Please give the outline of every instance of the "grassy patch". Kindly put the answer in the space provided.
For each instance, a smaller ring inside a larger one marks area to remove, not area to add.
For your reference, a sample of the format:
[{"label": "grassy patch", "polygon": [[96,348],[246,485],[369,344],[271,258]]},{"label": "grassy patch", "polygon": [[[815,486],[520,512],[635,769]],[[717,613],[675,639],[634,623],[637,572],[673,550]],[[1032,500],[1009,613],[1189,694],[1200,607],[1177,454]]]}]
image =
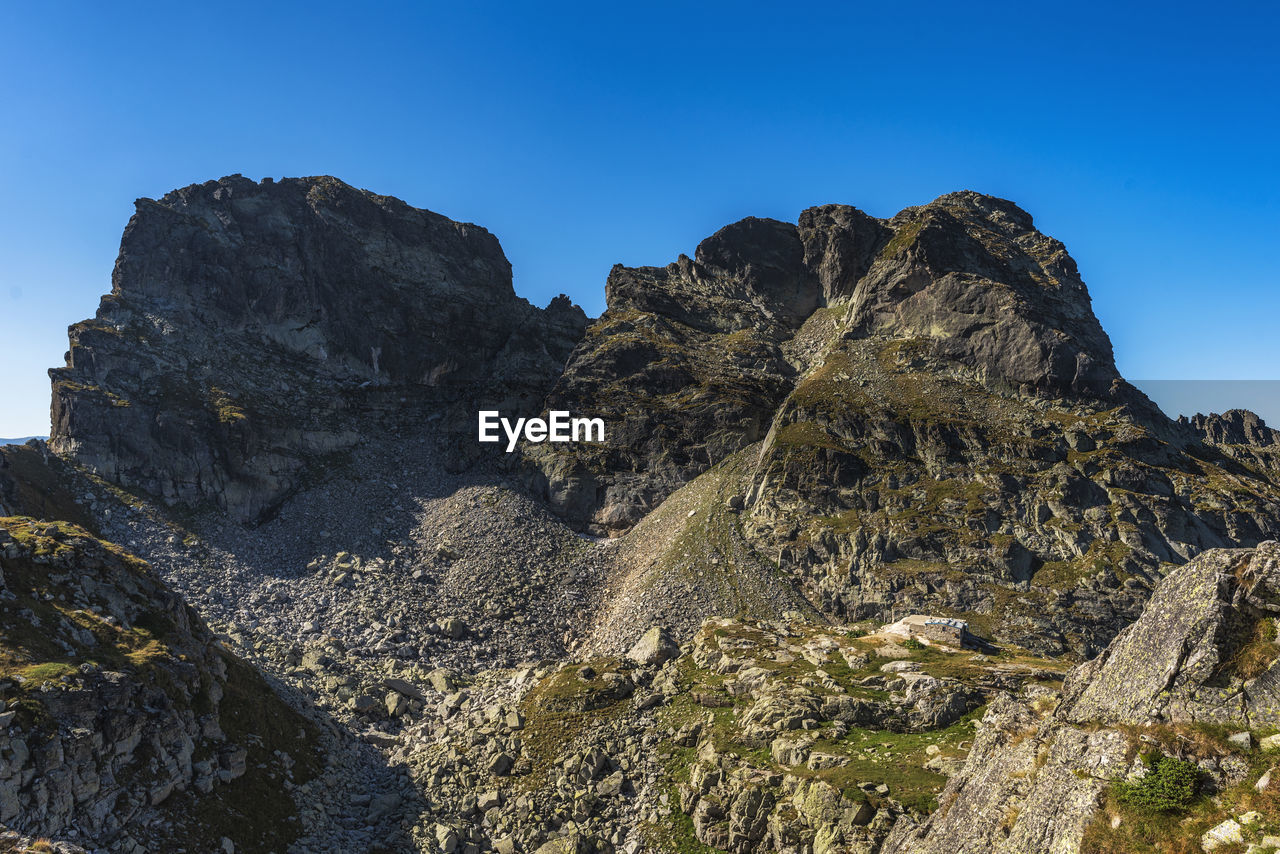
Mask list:
[{"label": "grassy patch", "polygon": [[680,854],[715,854],[718,850],[704,844],[696,838],[692,818],[679,809],[679,784],[687,782],[696,751],[693,748],[669,747],[671,756],[664,764],[664,781],[661,788],[668,797],[671,814],[658,822],[645,821],[638,826],[643,839],[656,851]]},{"label": "grassy patch", "polygon": [[877,260],[886,260],[891,259],[902,252],[914,243],[925,224],[924,217],[912,221],[899,228],[894,235],[881,251],[878,256]]},{"label": "grassy patch", "polygon": [[1253,627],[1253,631],[1222,668],[1222,674],[1229,677],[1233,676],[1246,681],[1254,679],[1266,672],[1280,657],[1280,643],[1277,643],[1277,623],[1274,618],[1264,617],[1257,620]]},{"label": "grassy patch", "polygon": [[[1184,790],[1171,800],[1157,795],[1155,803],[1172,807],[1167,809],[1153,808],[1143,803],[1135,803],[1131,795],[1132,785],[1120,784],[1111,786],[1096,820],[1088,829],[1081,846],[1081,854],[1202,854],[1200,840],[1205,832],[1228,819],[1254,810],[1262,815],[1260,822],[1245,829],[1246,840],[1258,841],[1263,834],[1280,835],[1280,789],[1274,784],[1263,792],[1256,791],[1253,783],[1275,763],[1275,755],[1266,756],[1256,752],[1249,757],[1250,767],[1240,783],[1210,797],[1198,796],[1186,799]],[[1159,727],[1145,731],[1163,751],[1176,744],[1186,749],[1223,751],[1222,733],[1212,728]],[[1216,850],[1230,852],[1244,849],[1227,846]]]},{"label": "grassy patch", "polygon": [[[616,700],[604,675],[618,672],[622,665],[620,659],[602,658],[567,666],[545,678],[528,693],[520,706],[526,722],[521,733],[523,744],[523,756],[532,764],[531,773],[517,783],[525,788],[535,788],[541,784],[545,775],[571,745],[585,735],[596,725],[625,711],[625,701]],[[589,666],[595,673],[591,679],[580,679],[581,670]]]},{"label": "grassy patch", "polygon": [[247,416],[245,411],[229,393],[219,387],[211,386],[208,393],[208,401],[210,409],[222,424],[234,424],[246,420]]},{"label": "grassy patch", "polygon": [[[71,581],[76,574],[95,576],[133,587],[140,575],[151,582],[148,566],[117,547],[94,539],[81,529],[67,523],[45,523],[23,518],[0,519],[0,526],[29,553],[27,557],[5,560],[6,584],[19,598],[0,614],[0,677],[17,676],[25,678],[27,690],[37,690],[41,684],[74,675],[81,664],[145,674],[153,663],[173,658],[169,643],[173,625],[168,617],[152,607],[138,608],[133,625],[107,620],[103,613],[78,605]],[[48,560],[69,564],[68,570],[54,570]]]},{"label": "grassy patch", "polygon": [[840,740],[820,739],[813,744],[812,751],[850,758],[848,765],[815,771],[803,766],[790,767],[787,772],[798,777],[824,780],[842,791],[858,790],[859,784],[867,782],[882,783],[889,787],[889,796],[920,814],[928,814],[937,808],[937,797],[946,782],[946,776],[923,767],[931,755],[926,750],[934,745],[944,757],[963,758],[969,748],[961,744],[973,739],[973,723],[985,714],[985,707],[980,707],[945,729],[919,733],[895,733],[889,731],[855,728]]}]

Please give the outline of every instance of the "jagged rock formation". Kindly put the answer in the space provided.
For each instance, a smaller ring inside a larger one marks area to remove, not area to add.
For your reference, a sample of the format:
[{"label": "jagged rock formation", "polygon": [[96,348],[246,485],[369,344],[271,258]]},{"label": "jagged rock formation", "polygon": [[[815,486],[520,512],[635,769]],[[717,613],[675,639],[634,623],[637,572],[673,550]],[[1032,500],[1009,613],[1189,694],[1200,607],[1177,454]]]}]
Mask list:
[{"label": "jagged rock formation", "polygon": [[840,205],[806,210],[797,226],[747,219],[706,240],[696,254],[664,269],[613,270],[609,309],[575,351],[548,405],[590,407],[614,426],[604,447],[564,447],[534,454],[547,475],[550,501],[570,519],[603,533],[623,531],[680,485],[763,437],[751,476],[727,488],[743,502],[742,530],[755,549],[796,578],[815,607],[844,619],[881,618],[933,608],[964,615],[986,633],[1049,651],[1091,655],[1135,615],[1161,573],[1208,548],[1252,544],[1280,533],[1280,481],[1275,457],[1255,448],[1272,434],[1238,413],[1231,429],[1174,424],[1120,377],[1074,262],[1059,242],[1036,231],[1030,217],[1010,202],[968,192],[951,194],[882,222]]},{"label": "jagged rock formation", "polygon": [[798,225],[750,218],[724,228],[698,246],[694,260],[684,256],[665,268],[613,268],[606,290],[609,309],[577,348],[548,405],[604,410],[618,424],[605,448],[579,454],[578,467],[551,466],[551,494],[570,516],[608,530],[625,529],[671,490],[724,455],[759,439],[798,371],[812,367],[812,340],[832,331],[822,328],[796,335],[822,306],[841,306],[840,335],[860,338],[879,333],[917,342],[928,354],[964,364],[986,385],[1017,391],[1111,397],[1117,379],[1109,341],[1089,309],[1087,292],[1062,244],[1035,232],[1028,215],[1010,203],[972,193],[956,193],[882,222],[848,206],[830,205],[803,211]]},{"label": "jagged rock formation", "polygon": [[1197,433],[1206,444],[1227,458],[1252,468],[1273,471],[1280,469],[1280,432],[1267,426],[1260,417],[1251,412],[1243,410],[1230,410],[1223,414],[1197,415],[1189,419],[1180,416],[1179,423]]},{"label": "jagged rock formation", "polygon": [[[316,771],[319,761],[307,744],[309,725],[278,700],[257,674],[222,647],[199,619],[136,558],[74,526],[16,517],[0,521],[0,825],[35,836],[71,839],[79,844],[130,852],[137,845],[199,844],[211,851],[225,834],[254,851],[288,842],[294,803],[279,787],[285,780],[301,782]],[[201,824],[201,817],[220,812],[224,817]]]},{"label": "jagged rock formation", "polygon": [[451,404],[465,403],[458,419],[445,419],[444,429],[474,428],[475,404],[535,402],[548,390],[585,325],[585,315],[562,297],[540,311],[514,295],[510,267],[496,239],[487,231],[322,177],[257,183],[236,175],[140,201],[124,234],[111,285],[95,318],[71,327],[67,366],[51,372],[54,390],[51,447],[119,485],[147,492],[169,503],[215,503],[240,520],[260,520],[303,481],[310,461],[347,450],[369,430],[412,428]]},{"label": "jagged rock formation", "polygon": [[695,259],[684,257],[664,268],[613,268],[605,288],[610,309],[590,328],[546,402],[547,408],[602,414],[607,420],[606,442],[590,448],[544,447],[534,451],[547,476],[549,500],[567,518],[602,532],[620,532],[632,526],[676,488],[728,454],[763,437],[774,410],[784,396],[796,369],[782,347],[821,300],[821,284],[806,266],[805,247],[794,225],[752,218],[724,228],[698,246]]},{"label": "jagged rock formation", "polygon": [[[118,645],[113,666],[59,673],[35,698],[14,680],[2,697],[56,736],[75,773],[39,757],[41,778],[3,777],[0,794],[45,824],[0,817],[19,831],[113,834],[96,797],[141,797],[114,849],[176,841],[189,850],[216,850],[232,816],[237,850],[420,850],[610,854],[709,846],[734,852],[1023,851],[1096,832],[1113,782],[1142,771],[1126,726],[1196,760],[1223,793],[1253,771],[1238,750],[1164,738],[1187,721],[1256,726],[1276,723],[1275,547],[1219,552],[1280,536],[1280,441],[1249,412],[1171,422],[1120,377],[1072,258],[1009,201],[955,192],[883,221],[841,204],[807,209],[795,224],[752,218],[730,225],[666,268],[614,268],[608,279],[609,310],[593,324],[563,298],[541,311],[516,297],[502,250],[489,233],[323,177],[257,183],[235,176],[140,202],[98,317],[72,327],[67,367],[55,369],[52,439],[0,450],[0,513],[66,520],[142,555],[243,656],[272,677],[270,688],[188,614],[174,638],[158,636],[128,603],[94,611],[94,595],[121,587],[186,615],[178,601],[118,550],[60,522],[14,522],[42,543],[3,582],[30,604],[5,611],[0,660],[17,667],[80,664]],[[490,460],[474,440],[478,407],[529,415],[553,407],[607,420],[603,444],[534,446]],[[962,616],[987,641],[981,652],[903,646],[875,629],[909,611]],[[159,746],[144,766],[110,734],[86,752],[81,732],[109,724],[58,700],[73,691],[109,709],[143,708],[128,721]],[[280,698],[320,723],[329,766],[301,785],[296,744],[233,709],[261,708],[299,734]],[[232,744],[249,749],[245,777],[202,791],[219,755]],[[1058,706],[1059,653],[1090,655],[1118,636],[1101,658],[1075,672]],[[63,554],[87,562],[79,574],[40,561]],[[648,630],[662,641],[622,658]]]},{"label": "jagged rock formation", "polygon": [[[1145,743],[1199,764],[1207,789],[1222,792],[1250,777],[1252,740],[1221,742],[1178,729],[1179,724],[1215,724],[1247,731],[1275,726],[1280,720],[1280,648],[1275,639],[1280,611],[1280,544],[1269,541],[1252,550],[1214,550],[1204,554],[1164,579],[1141,616],[1094,659],[1069,674],[1057,707],[1048,693],[1029,703],[1003,699],[989,709],[965,765],[940,795],[940,809],[920,827],[908,820],[898,825],[883,854],[1006,852],[1024,854],[1079,851],[1085,834],[1101,815],[1104,793],[1115,783],[1143,775],[1138,747]],[[1231,799],[1222,796],[1219,820],[1230,817]],[[1112,832],[1124,827],[1124,819],[1117,816]]]},{"label": "jagged rock formation", "polygon": [[1280,444],[1280,431],[1270,428],[1255,414],[1246,410],[1233,409],[1221,414],[1197,415],[1189,419],[1180,416],[1179,423],[1188,424],[1207,441],[1219,446],[1228,447],[1246,445],[1262,448],[1268,448]]}]

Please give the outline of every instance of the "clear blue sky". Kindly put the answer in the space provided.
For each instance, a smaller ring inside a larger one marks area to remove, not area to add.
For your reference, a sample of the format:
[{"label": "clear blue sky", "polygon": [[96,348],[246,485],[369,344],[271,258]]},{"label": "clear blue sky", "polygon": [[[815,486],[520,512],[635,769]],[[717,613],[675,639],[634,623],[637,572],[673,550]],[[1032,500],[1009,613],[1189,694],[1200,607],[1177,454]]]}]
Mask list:
[{"label": "clear blue sky", "polygon": [[1076,256],[1127,377],[1278,379],[1280,291],[1279,13],[1269,4],[648,3],[485,3],[123,3],[0,3],[0,437],[47,432],[47,368],[61,363],[67,325],[94,313],[134,199],[235,172],[254,177],[326,174],[492,229],[514,263],[517,292],[540,304],[563,290],[594,314],[603,309],[603,282],[612,263],[664,264],[722,225],[749,214],[792,220],[809,204],[845,201],[882,217],[954,189],[969,188],[1014,199]]}]

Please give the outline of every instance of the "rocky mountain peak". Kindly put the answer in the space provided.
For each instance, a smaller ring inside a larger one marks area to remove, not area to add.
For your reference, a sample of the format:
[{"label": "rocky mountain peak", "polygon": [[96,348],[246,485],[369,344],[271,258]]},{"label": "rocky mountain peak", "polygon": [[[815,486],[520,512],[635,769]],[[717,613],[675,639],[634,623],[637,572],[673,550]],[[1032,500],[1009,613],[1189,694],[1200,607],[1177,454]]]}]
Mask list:
[{"label": "rocky mountain peak", "polygon": [[1261,417],[1251,411],[1239,409],[1232,409],[1220,414],[1197,414],[1188,419],[1184,416],[1179,417],[1179,423],[1189,426],[1208,441],[1221,445],[1246,445],[1258,448],[1268,448],[1280,445],[1280,431],[1269,427]]},{"label": "rocky mountain peak", "polygon": [[750,217],[723,228],[697,245],[693,260],[684,255],[665,267],[613,267],[605,288],[609,307],[615,311],[638,311],[663,315],[701,331],[728,333],[774,323],[785,330],[797,328],[822,301],[819,287],[805,266],[804,248],[795,225],[772,220]]},{"label": "rocky mountain peak", "polygon": [[854,292],[850,314],[850,327],[865,334],[879,333],[924,341],[935,355],[968,367],[982,383],[1022,394],[1113,398],[1118,377],[1109,338],[1092,312],[1089,295],[1074,262],[1062,243],[1035,230],[1031,216],[1006,200],[967,191],[945,195],[926,205],[904,210],[888,222],[894,234]]},{"label": "rocky mountain peak", "polygon": [[821,295],[805,263],[805,252],[797,226],[771,219],[749,217],[723,228],[700,243],[695,254],[696,263],[705,266],[712,277],[736,280],[745,288],[744,299],[767,306],[789,326],[797,327],[821,304]]},{"label": "rocky mountain peak", "polygon": [[310,460],[350,449],[364,430],[393,429],[456,404],[474,413],[476,401],[540,403],[586,325],[586,315],[563,298],[542,311],[514,294],[510,265],[495,237],[480,228],[324,177],[255,182],[237,175],[176,190],[157,200],[141,199],[124,233],[111,287],[94,319],[72,326],[67,366],[51,372],[54,390],[51,447],[120,484],[184,505],[210,500],[244,520],[259,520],[296,486]]},{"label": "rocky mountain peak", "polygon": [[[889,342],[938,374],[961,375],[987,392],[1017,398],[1087,400],[1110,406],[1132,403],[1161,430],[1165,420],[1115,369],[1110,342],[1091,310],[1087,290],[1063,244],[1036,231],[1031,216],[1007,200],[965,191],[905,210],[886,222],[847,205],[828,204],[804,210],[796,225],[751,217],[725,227],[700,243],[693,259],[683,256],[665,267],[613,268],[606,289],[609,308],[576,349],[547,404],[553,408],[591,408],[619,425],[605,449],[582,449],[574,462],[559,454],[540,460],[553,502],[574,521],[613,531],[627,528],[669,492],[729,453],[757,440],[795,386],[849,342],[864,341],[872,350]],[[835,395],[856,391],[847,372],[827,390]],[[662,433],[660,442],[639,438]]]},{"label": "rocky mountain peak", "polygon": [[[448,329],[450,320],[480,321],[474,332],[490,351],[500,349],[510,331],[486,321],[481,310],[492,305],[517,304],[509,264],[496,238],[483,228],[410,207],[400,200],[356,189],[328,176],[256,182],[237,175],[176,190],[158,200],[142,199],[125,231],[114,272],[112,298],[98,319],[111,320],[114,302],[125,306],[154,301],[175,322],[215,325],[223,332],[255,332],[294,352],[391,381],[417,382],[457,360],[438,333],[418,335],[422,328]],[[373,328],[372,318],[386,323]]]},{"label": "rocky mountain peak", "polygon": [[[1136,826],[1115,805],[1151,768],[1181,767],[1209,786],[1193,821],[1170,820],[1180,846],[1209,827],[1252,826],[1252,843],[1274,828],[1244,817],[1279,803],[1264,748],[1279,720],[1280,442],[1248,412],[1196,418],[1177,428],[1120,378],[1074,262],[1014,204],[978,193],[953,193],[884,221],[842,204],[806,209],[796,225],[752,217],[725,227],[665,267],[613,268],[606,313],[591,324],[565,296],[541,310],[516,297],[501,246],[484,230],[322,177],[257,183],[235,176],[139,202],[99,315],[71,328],[68,365],[53,371],[55,429],[50,442],[0,448],[0,516],[0,550],[0,850],[22,835],[57,834],[117,850],[533,852],[611,854],[713,847],[727,851],[1066,852],[1100,831],[1122,841]],[[526,445],[495,463],[475,443],[475,409],[566,410],[606,421],[604,441]],[[1220,738],[1200,725],[1245,729]]]},{"label": "rocky mountain peak", "polygon": [[876,256],[894,233],[885,222],[849,205],[829,204],[807,209],[800,214],[798,227],[805,250],[805,266],[816,275],[821,285],[824,301],[829,304],[849,299],[860,280],[865,276]]}]

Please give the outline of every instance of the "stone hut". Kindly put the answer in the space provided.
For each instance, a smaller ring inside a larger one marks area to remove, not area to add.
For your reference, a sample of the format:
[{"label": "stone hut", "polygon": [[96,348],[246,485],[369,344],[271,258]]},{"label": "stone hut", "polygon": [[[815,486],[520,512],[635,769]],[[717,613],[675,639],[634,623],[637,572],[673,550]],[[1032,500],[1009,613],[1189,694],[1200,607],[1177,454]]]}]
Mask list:
[{"label": "stone hut", "polygon": [[909,637],[923,637],[930,640],[955,646],[963,646],[968,636],[968,625],[966,621],[953,618],[917,614],[907,617],[898,624],[904,627]]}]

